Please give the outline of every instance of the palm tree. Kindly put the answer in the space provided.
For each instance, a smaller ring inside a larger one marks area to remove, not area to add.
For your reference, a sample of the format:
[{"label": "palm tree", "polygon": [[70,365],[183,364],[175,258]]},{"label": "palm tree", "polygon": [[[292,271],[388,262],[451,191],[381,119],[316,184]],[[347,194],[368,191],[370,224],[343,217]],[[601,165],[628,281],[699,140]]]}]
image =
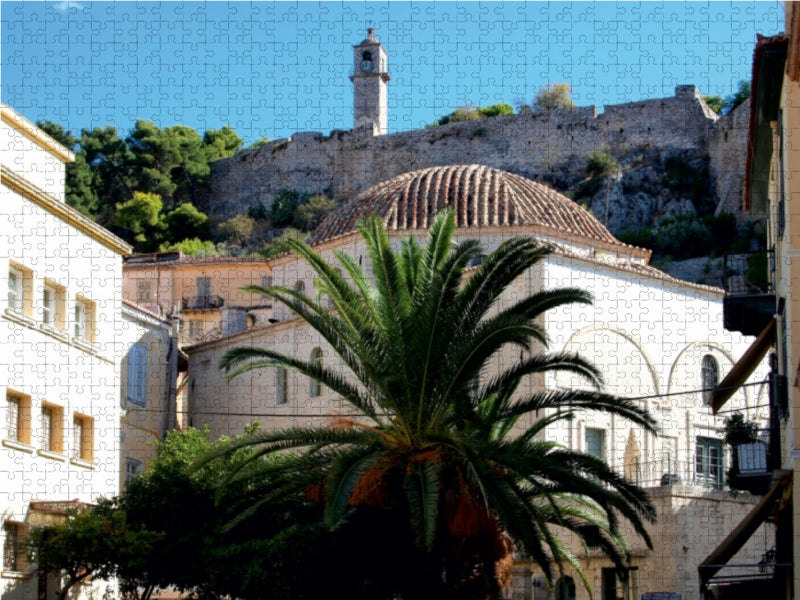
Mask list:
[{"label": "palm tree", "polygon": [[[281,485],[263,498],[263,503],[289,493],[323,502],[325,522],[332,528],[367,511],[404,524],[416,554],[413,577],[398,572],[394,592],[405,598],[484,598],[498,595],[513,551],[536,562],[550,581],[554,564],[561,573],[564,562],[580,568],[564,541],[569,531],[585,543],[603,549],[620,568],[627,562],[626,545],[618,531],[621,516],[651,545],[643,521],[654,519],[654,510],[645,493],[613,472],[603,461],[543,439],[544,428],[584,410],[612,413],[652,431],[654,422],[636,403],[600,392],[601,374],[581,357],[572,354],[531,352],[548,342],[538,318],[549,309],[575,302],[590,303],[589,294],[576,289],[545,290],[515,301],[497,302],[506,288],[550,252],[532,239],[516,238],[504,242],[475,269],[469,266],[482,252],[476,240],[453,245],[455,218],[449,210],[438,216],[423,246],[409,237],[395,253],[381,220],[373,215],[357,225],[366,243],[373,270],[372,278],[348,255],[337,251],[336,259],[348,278],[303,243],[290,241],[294,251],[314,268],[320,301],[285,287],[253,288],[290,308],[324,338],[348,369],[337,368],[288,356],[268,348],[237,347],[227,353],[220,364],[233,377],[245,371],[278,365],[314,378],[341,398],[350,410],[330,426],[257,433],[245,443],[259,446],[258,455],[285,451],[291,458],[274,469],[282,469]],[[570,371],[594,384],[590,390],[541,390],[525,394],[517,389],[524,378],[552,371]],[[502,349],[519,348],[520,360],[500,371],[492,367]],[[229,477],[254,477],[250,470]]]}]

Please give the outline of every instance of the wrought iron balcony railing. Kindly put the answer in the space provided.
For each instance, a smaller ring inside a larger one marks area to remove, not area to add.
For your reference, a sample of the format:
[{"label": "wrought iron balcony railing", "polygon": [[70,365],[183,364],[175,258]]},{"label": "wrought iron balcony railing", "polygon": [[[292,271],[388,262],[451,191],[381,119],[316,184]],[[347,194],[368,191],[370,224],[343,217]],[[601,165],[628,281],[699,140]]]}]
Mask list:
[{"label": "wrought iron balcony railing", "polygon": [[182,310],[189,310],[216,309],[223,307],[224,303],[224,299],[220,296],[208,295],[201,295],[203,296],[185,297],[182,300]]}]

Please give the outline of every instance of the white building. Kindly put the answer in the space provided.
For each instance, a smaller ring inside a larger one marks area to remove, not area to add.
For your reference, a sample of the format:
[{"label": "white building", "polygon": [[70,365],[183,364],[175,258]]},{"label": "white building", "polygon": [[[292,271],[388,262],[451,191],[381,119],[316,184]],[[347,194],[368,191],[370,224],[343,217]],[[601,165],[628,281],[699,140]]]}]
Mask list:
[{"label": "white building", "polygon": [[65,164],[74,160],[72,153],[4,104],[0,129],[1,168],[0,205],[0,258],[1,262],[0,295],[5,305],[0,312],[0,383],[6,391],[0,410],[3,427],[0,437],[0,508],[4,557],[0,581],[3,600],[54,598],[59,588],[58,581],[42,579],[33,574],[34,568],[12,552],[15,543],[30,527],[44,524],[73,506],[116,494],[119,488],[120,358],[126,351],[115,338],[122,307],[122,255],[132,250],[127,244],[65,204]]},{"label": "white building", "polygon": [[[635,570],[632,587],[623,593],[608,562],[594,549],[585,558],[594,557],[587,573],[600,598],[639,598],[643,592],[675,592],[691,598],[696,590],[696,564],[752,505],[752,496],[735,499],[722,490],[729,459],[722,440],[725,415],[713,416],[709,406],[711,390],[748,347],[748,338],[722,329],[722,289],[677,280],[648,265],[650,252],[621,243],[591,214],[554,190],[516,175],[478,165],[433,167],[401,175],[365,191],[329,215],[309,241],[327,259],[338,249],[367,265],[366,247],[354,228],[357,217],[373,211],[385,219],[393,245],[409,235],[424,237],[437,212],[451,206],[458,217],[457,241],[478,238],[488,254],[509,236],[532,236],[554,248],[553,253],[523,277],[508,291],[517,297],[545,289],[577,286],[594,294],[593,306],[572,305],[545,313],[544,324],[552,351],[575,351],[594,362],[604,375],[608,392],[639,400],[659,420],[661,436],[651,435],[618,418],[595,414],[580,414],[567,426],[548,428],[546,438],[598,456],[644,487],[657,489],[654,500],[664,519],[654,526],[655,550],[648,550],[642,541],[631,540]],[[253,328],[221,339],[187,348],[190,365],[190,413],[193,426],[210,425],[213,435],[239,435],[245,424],[258,419],[266,429],[327,423],[344,408],[331,393],[298,374],[275,368],[245,373],[228,382],[217,366],[221,357],[232,346],[268,346],[284,353],[336,364],[337,357],[306,324],[298,321],[286,308],[278,307],[270,314],[253,314]],[[313,294],[314,284],[309,266],[291,254],[272,261],[273,284]],[[523,571],[514,588],[514,598],[586,598],[580,584],[565,578],[552,592]],[[760,423],[767,417],[765,383],[740,388],[727,406]],[[582,385],[571,377],[555,374],[546,380],[529,382],[530,386],[562,387]],[[751,545],[742,550],[754,564],[761,558],[762,550]],[[761,366],[750,381],[766,380],[766,368]],[[704,544],[690,538],[702,526]]]}]

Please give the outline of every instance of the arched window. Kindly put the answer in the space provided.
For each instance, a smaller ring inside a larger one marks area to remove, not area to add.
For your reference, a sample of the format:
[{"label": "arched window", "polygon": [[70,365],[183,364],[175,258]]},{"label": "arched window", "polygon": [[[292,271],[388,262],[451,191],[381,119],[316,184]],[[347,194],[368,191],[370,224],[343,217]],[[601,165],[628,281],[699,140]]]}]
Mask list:
[{"label": "arched window", "polygon": [[288,393],[288,375],[286,369],[278,367],[276,370],[276,405],[284,405],[287,403]]},{"label": "arched window", "polygon": [[711,355],[703,355],[701,365],[702,400],[704,405],[710,405],[712,394],[719,382],[719,368],[716,359]]},{"label": "arched window", "polygon": [[[313,378],[309,378],[309,397],[314,398],[321,396],[321,385],[319,381]],[[316,347],[311,351],[310,361],[315,364],[322,365],[323,356],[320,348]]]},{"label": "arched window", "polygon": [[295,291],[299,294],[305,295],[305,285],[303,281],[301,280],[296,283],[295,287]]}]

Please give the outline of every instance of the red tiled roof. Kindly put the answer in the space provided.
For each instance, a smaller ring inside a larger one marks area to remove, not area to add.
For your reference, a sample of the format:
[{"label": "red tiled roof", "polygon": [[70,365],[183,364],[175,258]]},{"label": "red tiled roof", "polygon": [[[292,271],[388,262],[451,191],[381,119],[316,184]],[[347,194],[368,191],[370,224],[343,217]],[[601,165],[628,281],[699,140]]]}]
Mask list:
[{"label": "red tiled roof", "polygon": [[433,167],[403,174],[381,183],[361,193],[349,202],[333,211],[316,229],[309,240],[309,244],[314,245],[354,232],[357,219],[373,212],[382,217],[389,230],[424,229],[430,227],[436,215],[448,206],[455,210],[458,228],[539,225],[556,229],[565,233],[617,245],[622,245],[597,219],[570,199],[550,188],[519,175],[481,165],[472,164]]}]

